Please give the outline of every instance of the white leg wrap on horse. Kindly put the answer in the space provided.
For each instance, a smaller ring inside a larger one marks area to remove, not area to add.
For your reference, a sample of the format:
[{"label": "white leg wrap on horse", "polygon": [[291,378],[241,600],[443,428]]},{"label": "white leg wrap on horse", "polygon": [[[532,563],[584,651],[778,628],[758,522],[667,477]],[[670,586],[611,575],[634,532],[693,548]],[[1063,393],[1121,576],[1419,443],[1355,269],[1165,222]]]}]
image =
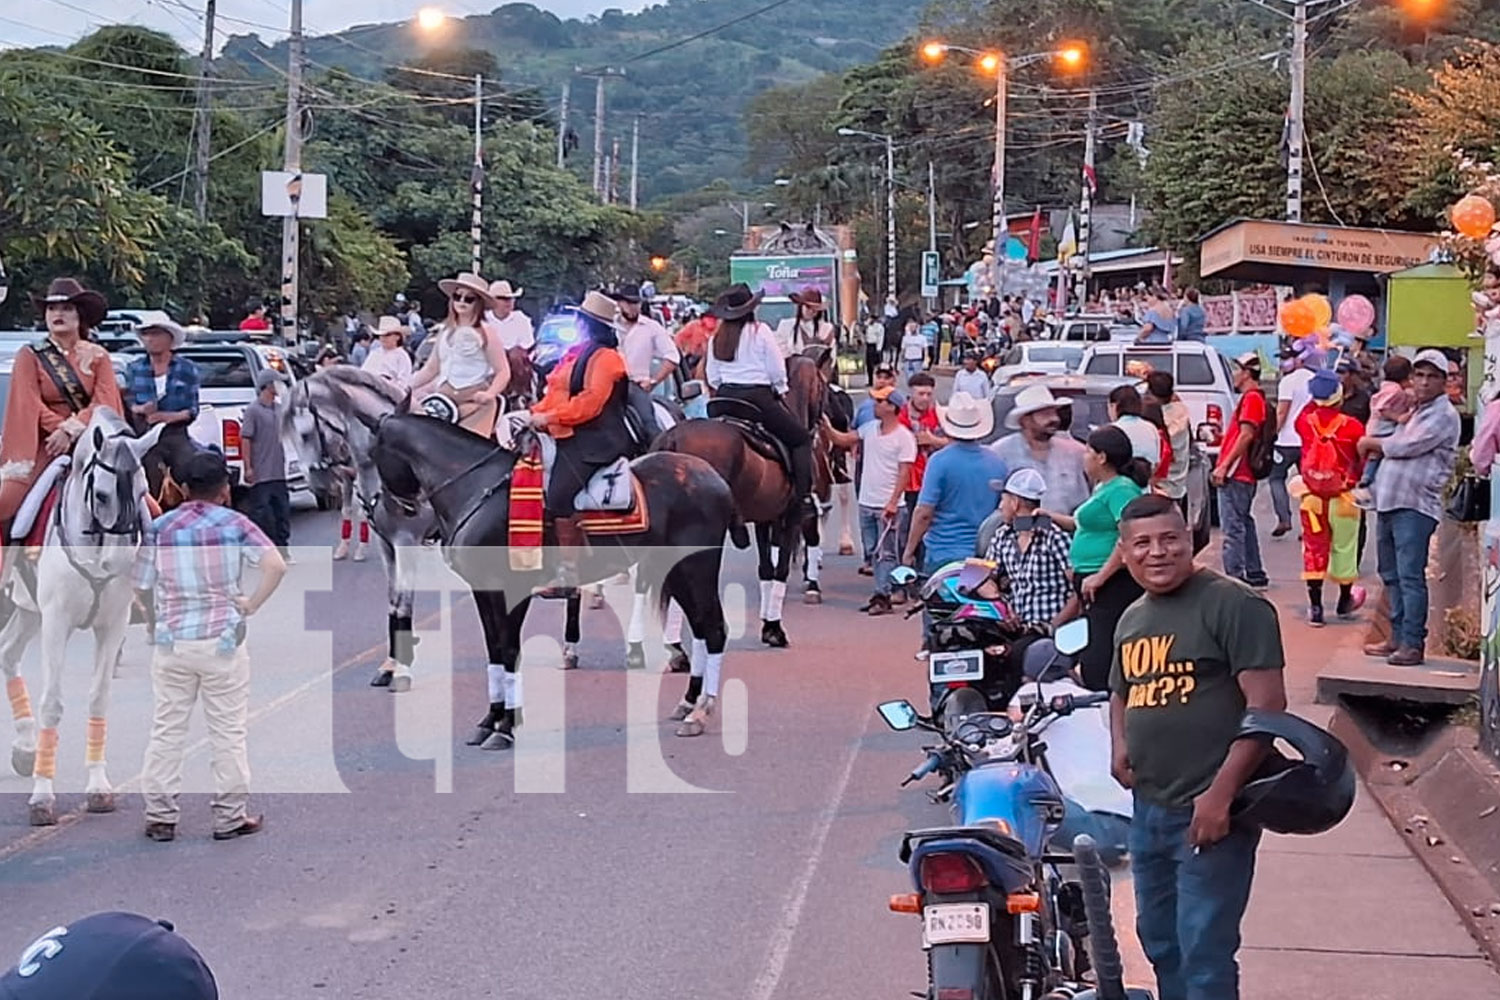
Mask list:
[{"label": "white leg wrap on horse", "polygon": [[522,685],[520,672],[516,671],[505,673],[505,692],[504,701],[507,709],[517,709],[522,707]]},{"label": "white leg wrap on horse", "polygon": [[763,617],[766,621],[781,622],[787,586],[784,581],[774,581],[770,585],[768,611]]},{"label": "white leg wrap on horse", "polygon": [[706,669],[704,675],[703,694],[710,697],[717,698],[720,692],[720,682],[724,655],[722,651],[718,653],[706,653]]},{"label": "white leg wrap on horse", "polygon": [[492,663],[487,666],[487,681],[489,701],[493,703],[505,702],[506,684],[506,672],[504,666]]},{"label": "white leg wrap on horse", "polygon": [[627,631],[627,642],[634,644],[644,642],[646,627],[646,598],[644,594],[635,591],[633,597],[631,617]]},{"label": "white leg wrap on horse", "polygon": [[762,620],[772,620],[770,613],[771,600],[773,581],[760,581],[760,616]]},{"label": "white leg wrap on horse", "polygon": [[690,659],[691,671],[690,677],[705,677],[705,673],[709,659],[706,640],[693,639],[691,646],[691,655]]},{"label": "white leg wrap on horse", "polygon": [[821,546],[809,546],[807,550],[806,573],[808,580],[815,583],[820,582],[821,571],[823,562],[823,551]]},{"label": "white leg wrap on horse", "polygon": [[668,606],[663,629],[663,641],[667,643],[681,643],[682,633],[684,622],[684,613],[682,607],[673,599]]}]

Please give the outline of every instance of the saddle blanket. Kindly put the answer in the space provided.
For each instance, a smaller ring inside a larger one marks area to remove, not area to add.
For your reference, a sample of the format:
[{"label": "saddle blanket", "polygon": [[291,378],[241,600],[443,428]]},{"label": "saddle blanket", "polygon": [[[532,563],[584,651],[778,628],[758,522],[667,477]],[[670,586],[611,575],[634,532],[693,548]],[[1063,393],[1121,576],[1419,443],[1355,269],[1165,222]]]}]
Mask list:
[{"label": "saddle blanket", "polygon": [[41,545],[43,540],[49,515],[56,502],[56,493],[54,489],[72,462],[70,456],[62,455],[54,459],[40,474],[23,500],[12,523],[10,537],[13,541],[24,541],[29,545]]},{"label": "saddle blanket", "polygon": [[[592,475],[585,488],[577,493],[574,499],[574,507],[579,512],[628,512],[635,504],[638,491],[630,487],[637,482],[630,469],[631,461],[623,457]],[[555,441],[547,435],[540,436],[543,472],[543,490],[549,485],[557,454]]]},{"label": "saddle blanket", "polygon": [[577,521],[581,529],[588,535],[619,535],[643,533],[650,529],[650,518],[643,487],[639,479],[629,474],[627,469],[629,485],[628,493],[630,497],[629,506],[623,509],[607,509],[587,510],[579,505]]}]

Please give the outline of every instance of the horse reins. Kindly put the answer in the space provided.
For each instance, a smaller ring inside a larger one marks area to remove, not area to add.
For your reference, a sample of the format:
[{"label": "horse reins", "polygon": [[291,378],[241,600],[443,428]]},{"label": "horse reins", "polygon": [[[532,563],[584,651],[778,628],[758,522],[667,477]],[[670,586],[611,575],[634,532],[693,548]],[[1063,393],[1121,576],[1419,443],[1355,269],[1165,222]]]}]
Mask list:
[{"label": "horse reins", "polygon": [[[106,536],[127,537],[139,542],[141,535],[141,520],[138,504],[126,486],[121,485],[121,471],[105,462],[96,454],[92,455],[82,471],[85,485],[85,509],[90,517],[89,524],[81,533],[86,537],[96,537],[102,542]],[[66,480],[53,511],[53,523],[66,558],[73,569],[87,581],[91,592],[91,602],[88,614],[81,627],[91,627],[101,605],[104,589],[114,578],[95,576],[75,557],[66,536],[66,526],[63,519],[68,484]],[[95,493],[94,486],[96,469],[115,477],[116,498],[121,508],[118,518],[108,526],[101,523],[94,503]]]}]

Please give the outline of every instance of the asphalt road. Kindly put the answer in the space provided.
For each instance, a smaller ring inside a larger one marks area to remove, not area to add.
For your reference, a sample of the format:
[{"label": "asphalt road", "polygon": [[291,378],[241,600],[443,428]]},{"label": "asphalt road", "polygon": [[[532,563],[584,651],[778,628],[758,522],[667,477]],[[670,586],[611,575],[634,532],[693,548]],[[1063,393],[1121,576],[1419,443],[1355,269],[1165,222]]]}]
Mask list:
[{"label": "asphalt road", "polygon": [[[162,846],[143,839],[139,796],[124,794],[115,815],[80,815],[87,643],[72,644],[59,758],[62,826],[37,832],[26,826],[26,778],[0,777],[0,956],[14,956],[42,931],[95,910],[121,908],[170,919],[206,954],[226,997],[701,997],[732,998],[898,996],[926,985],[915,919],[886,913],[887,895],[909,889],[895,850],[903,829],[944,822],[945,810],[896,785],[918,756],[913,736],[886,732],[872,708],[882,698],[921,694],[923,668],[911,658],[918,626],[895,618],[871,621],[854,611],[864,596],[849,560],[830,560],[828,601],[818,609],[787,601],[791,650],[762,650],[752,636],[734,641],[725,666],[728,739],[679,740],[661,720],[680,694],[681,678],[623,670],[622,624],[611,611],[585,611],[581,670],[566,674],[549,667],[545,635],[561,634],[561,606],[546,607],[529,626],[528,729],[543,747],[517,758],[461,745],[487,701],[477,619],[466,599],[424,594],[418,622],[449,616],[454,665],[449,704],[443,633],[425,634],[413,693],[397,697],[365,686],[384,645],[384,582],[379,562],[330,564],[323,549],[302,551],[283,591],[253,624],[252,766],[267,830],[230,844],[212,842],[206,796],[186,795],[178,842]],[[135,628],[114,686],[109,753],[112,780],[128,794],[141,760],[149,719],[149,652]],[[329,515],[298,516],[294,542],[333,537]],[[199,743],[188,771],[189,788],[207,788],[207,752]],[[755,593],[751,563],[740,553],[725,576]],[[628,713],[626,681],[655,711]],[[33,656],[26,669],[36,699],[41,685]],[[706,791],[667,791],[670,776]],[[662,769],[640,765],[655,747]]]}]

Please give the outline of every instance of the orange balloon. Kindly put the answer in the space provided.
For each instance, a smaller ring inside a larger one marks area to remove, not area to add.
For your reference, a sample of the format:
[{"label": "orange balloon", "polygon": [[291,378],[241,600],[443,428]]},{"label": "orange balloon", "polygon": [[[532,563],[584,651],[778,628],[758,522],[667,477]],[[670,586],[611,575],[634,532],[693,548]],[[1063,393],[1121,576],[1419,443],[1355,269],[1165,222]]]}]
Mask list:
[{"label": "orange balloon", "polygon": [[1311,305],[1303,299],[1286,301],[1281,307],[1279,313],[1280,324],[1284,332],[1296,340],[1314,333],[1317,328],[1317,318]]},{"label": "orange balloon", "polygon": [[1488,198],[1469,193],[1450,208],[1450,218],[1455,228],[1463,235],[1473,239],[1483,239],[1489,235],[1496,220],[1496,210]]},{"label": "orange balloon", "polygon": [[1314,330],[1324,330],[1332,320],[1333,316],[1332,306],[1327,298],[1320,294],[1312,293],[1302,297],[1302,301],[1306,302],[1314,317],[1315,323]]}]

